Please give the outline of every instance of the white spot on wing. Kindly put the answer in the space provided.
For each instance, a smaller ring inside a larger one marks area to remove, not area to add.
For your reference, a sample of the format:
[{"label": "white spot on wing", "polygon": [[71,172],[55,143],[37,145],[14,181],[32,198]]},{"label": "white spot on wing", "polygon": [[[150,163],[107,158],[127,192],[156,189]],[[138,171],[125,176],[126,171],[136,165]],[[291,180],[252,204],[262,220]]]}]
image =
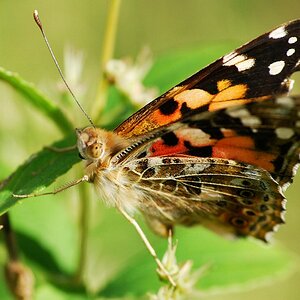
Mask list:
[{"label": "white spot on wing", "polygon": [[275,39],[278,39],[283,37],[287,35],[287,32],[284,26],[282,26],[276,29],[271,32],[270,31],[269,38]]},{"label": "white spot on wing", "polygon": [[288,41],[289,44],[293,44],[297,42],[297,37],[290,37]]},{"label": "white spot on wing", "polygon": [[257,117],[253,115],[252,116],[248,110],[244,108],[244,109],[227,110],[227,114],[232,117],[236,118],[240,118],[241,121],[244,126],[253,127],[261,125],[261,120]]},{"label": "white spot on wing", "polygon": [[273,232],[277,232],[280,226],[280,224],[276,224],[273,228]]},{"label": "white spot on wing", "polygon": [[[245,55],[237,55],[237,56],[229,58],[230,59],[225,61],[225,63],[223,59],[223,62],[224,66],[232,66],[242,62],[248,59],[247,58]],[[224,59],[226,57],[225,55]]]},{"label": "white spot on wing", "polygon": [[233,51],[234,52],[232,52],[228,54],[223,57],[223,64],[224,64],[230,60],[237,55],[237,53]]},{"label": "white spot on wing", "polygon": [[235,65],[237,68],[239,72],[247,70],[254,66],[255,62],[255,59],[251,58],[250,58],[246,60],[236,64]]},{"label": "white spot on wing", "polygon": [[210,135],[206,133],[200,129],[196,128],[186,128],[176,131],[176,134],[178,137],[191,142],[193,146],[202,145],[206,143],[209,143],[210,139]]},{"label": "white spot on wing", "polygon": [[295,164],[292,170],[292,175],[295,176],[299,167],[299,163],[298,163],[296,164]]},{"label": "white spot on wing", "polygon": [[[287,200],[284,198],[282,201],[281,205],[283,209],[286,209]],[[281,214],[281,218],[284,220],[286,212],[287,211],[282,211]]]},{"label": "white spot on wing", "polygon": [[265,235],[265,239],[268,243],[269,242],[272,240],[273,236],[273,232],[267,232]]},{"label": "white spot on wing", "polygon": [[272,75],[276,75],[280,74],[283,69],[285,65],[285,62],[281,60],[282,61],[277,61],[272,63],[272,64],[269,65],[269,74]]},{"label": "white spot on wing", "polygon": [[295,49],[293,48],[292,48],[288,50],[286,54],[288,56],[290,56],[294,54],[295,53]]},{"label": "white spot on wing", "polygon": [[[284,221],[285,219],[286,211],[282,211],[280,214],[280,218]],[[285,209],[285,205],[282,205],[284,209]],[[285,203],[286,203],[286,202],[285,201]]]},{"label": "white spot on wing", "polygon": [[[203,172],[205,169],[209,167],[209,165],[205,164],[197,163],[199,164],[194,164],[194,166],[193,166],[189,164],[187,164],[184,168],[185,173],[186,175],[190,175],[194,174],[195,175],[199,175],[199,173]],[[179,177],[181,176],[177,176],[177,178]]]},{"label": "white spot on wing", "polygon": [[249,117],[250,115],[249,111],[247,109],[243,108],[244,109],[239,109],[229,110],[231,109],[226,110],[227,114],[232,117],[235,118],[242,118]]},{"label": "white spot on wing", "polygon": [[241,119],[241,121],[244,126],[253,127],[261,125],[261,121],[258,117],[254,116],[250,115],[252,116],[246,117],[248,118]]},{"label": "white spot on wing", "polygon": [[278,138],[283,139],[287,139],[291,138],[294,134],[294,130],[292,128],[282,127],[278,127],[280,128],[276,128],[275,132]]},{"label": "white spot on wing", "polygon": [[[226,66],[236,66],[239,72],[244,71],[253,67],[255,63],[255,59],[253,58],[248,58],[247,56],[243,55],[237,55],[236,53],[232,53],[227,56],[224,56],[223,61],[223,65]],[[238,56],[233,56],[236,55]]]},{"label": "white spot on wing", "polygon": [[291,108],[295,106],[295,103],[293,99],[289,97],[279,97],[281,98],[277,98],[276,101],[277,104],[283,105],[287,107]]},{"label": "white spot on wing", "polygon": [[285,192],[288,187],[289,187],[291,183],[289,182],[287,182],[283,184],[282,187],[281,186],[283,192]]}]

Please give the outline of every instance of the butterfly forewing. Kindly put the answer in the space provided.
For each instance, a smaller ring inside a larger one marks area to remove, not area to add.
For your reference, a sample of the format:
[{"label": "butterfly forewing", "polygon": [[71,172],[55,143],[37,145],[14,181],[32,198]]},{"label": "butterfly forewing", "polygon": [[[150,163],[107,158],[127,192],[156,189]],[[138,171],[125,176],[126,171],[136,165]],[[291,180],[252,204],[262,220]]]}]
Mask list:
[{"label": "butterfly forewing", "polygon": [[300,50],[300,19],[285,24],[259,37],[229,54],[221,58],[168,91],[144,107],[120,125],[115,131],[125,137],[132,137],[145,134],[160,127],[168,125],[203,111],[211,111],[237,105],[266,100],[275,95],[281,95],[287,93],[291,87],[292,83],[288,78],[299,68]]}]

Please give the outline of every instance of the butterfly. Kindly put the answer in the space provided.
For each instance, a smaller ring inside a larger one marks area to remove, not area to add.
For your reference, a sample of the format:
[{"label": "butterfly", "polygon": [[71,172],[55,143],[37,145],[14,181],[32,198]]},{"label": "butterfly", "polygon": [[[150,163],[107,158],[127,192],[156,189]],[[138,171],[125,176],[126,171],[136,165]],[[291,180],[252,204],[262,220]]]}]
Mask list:
[{"label": "butterfly", "polygon": [[214,62],[169,90],[142,108],[122,123],[113,131],[108,131],[92,126],[76,130],[79,155],[85,162],[85,176],[71,185],[86,181],[93,183],[99,195],[108,205],[116,207],[136,228],[159,267],[163,268],[148,240],[134,219],[135,212],[140,212],[154,232],[162,236],[167,236],[173,229],[175,225],[191,226],[200,224],[220,234],[227,236],[248,236],[267,241],[269,236],[280,224],[284,223],[285,199],[283,193],[291,182],[299,164],[300,142],[300,97],[287,96],[293,85],[290,75],[300,70],[300,19],[282,25],[244,45]]},{"label": "butterfly", "polygon": [[274,231],[278,225],[284,223],[285,199],[283,192],[292,180],[299,162],[300,120],[300,97],[286,97],[294,83],[289,77],[300,68],[300,19],[285,24],[257,38],[219,59],[161,95],[127,119],[112,132],[108,132],[93,126],[77,130],[79,152],[81,157],[86,160],[85,173],[107,204],[119,207],[130,215],[138,211],[144,215],[150,227],[157,233],[165,237],[175,225],[195,225],[200,224],[224,235],[249,236],[266,241],[270,232]]}]

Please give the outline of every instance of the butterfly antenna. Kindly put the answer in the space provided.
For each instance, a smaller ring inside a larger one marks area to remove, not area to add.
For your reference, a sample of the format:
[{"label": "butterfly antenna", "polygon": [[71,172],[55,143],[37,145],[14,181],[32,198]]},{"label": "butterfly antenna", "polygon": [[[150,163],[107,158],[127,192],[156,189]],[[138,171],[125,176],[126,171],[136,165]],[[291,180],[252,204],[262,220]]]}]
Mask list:
[{"label": "butterfly antenna", "polygon": [[94,127],[95,127],[94,123],[93,122],[89,116],[85,111],[78,100],[74,94],[66,81],[64,76],[59,65],[57,60],[48,41],[47,37],[45,33],[40,19],[37,10],[34,10],[33,15],[34,19],[36,23],[40,29],[43,37],[53,60],[60,75],[64,83],[67,88],[80,109],[86,117],[91,125]]}]

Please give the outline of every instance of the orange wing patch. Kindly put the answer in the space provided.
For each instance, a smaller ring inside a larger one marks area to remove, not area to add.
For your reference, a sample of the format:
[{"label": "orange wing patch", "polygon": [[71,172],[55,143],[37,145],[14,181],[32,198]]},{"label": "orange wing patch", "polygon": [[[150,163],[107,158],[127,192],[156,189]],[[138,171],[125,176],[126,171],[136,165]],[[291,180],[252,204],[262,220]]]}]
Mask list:
[{"label": "orange wing patch", "polygon": [[186,147],[186,142],[188,142],[194,147],[199,147],[212,146],[215,144],[215,140],[210,139],[210,135],[206,134],[201,130],[197,128],[186,128],[175,131],[172,141],[167,142],[162,139],[161,138],[154,142],[149,149],[149,156],[162,156],[174,154],[178,155],[179,154],[186,154],[189,150],[187,146]]},{"label": "orange wing patch", "polygon": [[191,90],[186,90],[178,94],[174,97],[174,100],[178,102],[182,107],[183,103],[188,103],[188,107],[191,109],[198,109],[200,102],[202,107],[203,106],[211,102],[213,97],[214,96],[204,90],[198,89],[189,89]]},{"label": "orange wing patch", "polygon": [[209,104],[212,100],[214,96],[206,91],[199,89],[192,89],[188,90],[185,90],[175,95],[173,99],[169,100],[167,106],[161,105],[163,106],[156,110],[149,116],[149,120],[156,126],[163,126],[174,122],[182,119],[186,110],[194,110]]},{"label": "orange wing patch", "polygon": [[229,101],[235,99],[243,99],[246,95],[247,89],[247,85],[245,84],[238,84],[240,85],[228,86],[217,94],[215,96],[212,101],[213,102],[220,102]]},{"label": "orange wing patch", "polygon": [[224,79],[226,80],[221,80],[217,82],[217,85],[218,91],[221,91],[231,86],[232,84],[230,80]]},{"label": "orange wing patch", "polygon": [[248,136],[234,136],[230,137],[224,138],[220,140],[213,146],[212,153],[212,157],[230,159],[255,165],[263,168],[270,172],[274,172],[274,165],[272,162],[277,156],[274,154],[264,152],[255,150],[255,144],[252,138]]},{"label": "orange wing patch", "polygon": [[208,155],[209,157],[230,159],[258,166],[265,169],[270,172],[274,172],[274,166],[273,162],[277,156],[276,154],[257,150],[254,140],[249,136],[238,136],[233,130],[224,130],[224,138],[219,140],[215,139],[211,139],[209,135],[204,133],[201,129],[193,128],[179,129],[166,138],[162,137],[155,141],[149,148],[148,156],[150,156],[183,155],[205,157]]},{"label": "orange wing patch", "polygon": [[[232,85],[231,80],[221,80],[217,82],[218,93],[212,94],[202,89],[189,89],[185,86],[174,88],[165,94],[166,100],[159,106],[155,108],[148,108],[147,116],[143,116],[142,120],[133,128],[127,125],[126,127],[120,126],[116,131],[126,137],[131,137],[141,135],[158,128],[179,121],[192,114],[199,113],[203,111],[213,111],[226,108],[232,106],[240,105],[255,101],[255,102],[265,100],[271,97],[267,96],[256,98],[246,98],[248,87],[246,84],[242,84]],[[130,123],[134,124],[138,120],[132,119]]]}]

